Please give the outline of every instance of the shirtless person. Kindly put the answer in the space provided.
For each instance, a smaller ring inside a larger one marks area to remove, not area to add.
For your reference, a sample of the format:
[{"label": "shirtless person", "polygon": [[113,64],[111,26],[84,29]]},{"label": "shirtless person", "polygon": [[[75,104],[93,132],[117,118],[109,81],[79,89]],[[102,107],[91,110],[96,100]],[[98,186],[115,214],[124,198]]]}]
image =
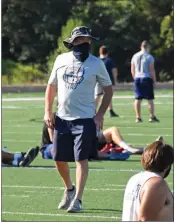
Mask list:
[{"label": "shirtless person", "polygon": [[170,174],[171,167],[174,162],[174,151],[171,146],[159,141],[156,141],[149,145],[146,149],[142,155],[141,161],[145,171],[139,173],[131,177],[127,184],[124,196],[123,209],[122,221],[149,221],[172,222],[174,221],[173,214],[174,209],[173,207],[174,199],[172,194],[165,180],[164,179]]}]

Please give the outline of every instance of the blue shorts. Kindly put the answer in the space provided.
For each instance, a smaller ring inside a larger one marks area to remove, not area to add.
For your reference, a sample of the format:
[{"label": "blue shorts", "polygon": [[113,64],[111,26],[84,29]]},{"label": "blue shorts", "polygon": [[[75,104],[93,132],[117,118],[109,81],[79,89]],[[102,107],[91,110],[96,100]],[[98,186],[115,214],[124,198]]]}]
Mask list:
[{"label": "blue shorts", "polygon": [[48,144],[44,145],[44,146],[40,148],[40,152],[41,152],[43,160],[44,159],[53,159],[53,157],[51,153],[51,149],[53,148],[53,144]]},{"label": "blue shorts", "polygon": [[140,100],[145,99],[149,100],[153,100],[154,98],[154,97],[153,80],[150,78],[135,78],[134,82],[135,98],[135,99]]},{"label": "blue shorts", "polygon": [[54,152],[53,159],[56,161],[63,161],[68,162],[85,160],[91,158],[95,157],[97,153],[96,142],[96,126],[93,119],[89,118],[85,119],[78,119],[71,121],[69,121],[61,119],[57,116],[56,117],[55,122],[54,139],[54,143],[53,141],[54,147]]}]

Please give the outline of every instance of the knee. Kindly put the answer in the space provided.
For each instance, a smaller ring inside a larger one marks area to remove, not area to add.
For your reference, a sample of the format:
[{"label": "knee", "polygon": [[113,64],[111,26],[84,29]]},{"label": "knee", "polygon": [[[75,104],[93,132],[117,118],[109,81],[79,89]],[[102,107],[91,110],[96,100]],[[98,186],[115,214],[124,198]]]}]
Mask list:
[{"label": "knee", "polygon": [[63,168],[68,165],[67,162],[61,161],[55,161],[56,166],[59,168]]}]

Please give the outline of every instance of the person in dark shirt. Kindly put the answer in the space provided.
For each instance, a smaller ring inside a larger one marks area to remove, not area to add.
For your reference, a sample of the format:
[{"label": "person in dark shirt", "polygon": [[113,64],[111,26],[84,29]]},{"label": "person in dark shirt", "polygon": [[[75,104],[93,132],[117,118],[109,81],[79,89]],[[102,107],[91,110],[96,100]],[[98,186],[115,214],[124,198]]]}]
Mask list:
[{"label": "person in dark shirt", "polygon": [[[99,56],[103,61],[105,65],[111,80],[113,86],[115,87],[117,83],[117,79],[118,73],[116,66],[113,61],[112,58],[109,57],[108,52],[108,48],[105,46],[101,46],[99,50]],[[100,86],[98,82],[96,85],[95,92],[96,103],[96,107],[98,107],[99,101],[102,94],[103,96],[103,90],[101,86]],[[108,108],[110,115],[110,117],[118,117],[118,115],[113,111],[112,100]]]}]

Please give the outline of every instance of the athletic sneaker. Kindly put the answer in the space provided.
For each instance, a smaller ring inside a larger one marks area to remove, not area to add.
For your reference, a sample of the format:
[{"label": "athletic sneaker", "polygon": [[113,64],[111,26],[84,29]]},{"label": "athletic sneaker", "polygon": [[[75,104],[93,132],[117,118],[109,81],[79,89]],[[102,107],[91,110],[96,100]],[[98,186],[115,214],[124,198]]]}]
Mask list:
[{"label": "athletic sneaker", "polygon": [[76,213],[82,212],[82,204],[78,199],[74,199],[71,203],[68,209],[67,208],[67,212]]},{"label": "athletic sneaker", "polygon": [[21,152],[20,155],[21,153],[21,157],[17,159],[17,166],[20,166],[20,164],[25,158],[26,152]]},{"label": "athletic sneaker", "polygon": [[108,155],[108,158],[112,160],[127,160],[130,156],[131,153],[126,151],[125,152],[117,153],[113,153]]},{"label": "athletic sneaker", "polygon": [[119,117],[118,113],[117,115],[113,110],[110,110],[109,113],[110,113],[110,117]]},{"label": "athletic sneaker", "polygon": [[154,117],[149,119],[149,122],[160,122],[160,120],[156,118],[156,116],[154,116]]},{"label": "athletic sneaker", "polygon": [[70,205],[74,198],[76,193],[76,189],[74,185],[73,186],[73,190],[71,191],[65,190],[64,193],[63,197],[61,201],[58,206],[58,209],[67,209]]},{"label": "athletic sneaker", "polygon": [[135,122],[138,123],[143,122],[141,118],[136,118]]},{"label": "athletic sneaker", "polygon": [[28,150],[28,152],[24,155],[23,159],[19,162],[19,166],[24,167],[29,166],[29,165],[37,156],[39,151],[39,147],[35,147],[37,148],[32,148]]}]

